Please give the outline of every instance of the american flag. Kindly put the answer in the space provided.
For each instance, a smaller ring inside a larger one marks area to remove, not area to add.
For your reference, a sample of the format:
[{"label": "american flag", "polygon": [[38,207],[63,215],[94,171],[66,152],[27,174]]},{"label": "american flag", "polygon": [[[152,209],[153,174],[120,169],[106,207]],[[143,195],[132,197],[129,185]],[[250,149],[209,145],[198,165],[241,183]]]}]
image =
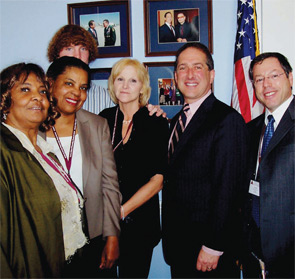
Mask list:
[{"label": "american flag", "polygon": [[255,0],[238,0],[237,23],[238,23],[236,36],[234,60],[234,79],[232,99],[232,107],[241,113],[246,123],[258,116],[263,112],[263,106],[258,102],[254,93],[254,90],[248,74],[251,61],[255,56],[259,54],[259,45],[255,5]]}]

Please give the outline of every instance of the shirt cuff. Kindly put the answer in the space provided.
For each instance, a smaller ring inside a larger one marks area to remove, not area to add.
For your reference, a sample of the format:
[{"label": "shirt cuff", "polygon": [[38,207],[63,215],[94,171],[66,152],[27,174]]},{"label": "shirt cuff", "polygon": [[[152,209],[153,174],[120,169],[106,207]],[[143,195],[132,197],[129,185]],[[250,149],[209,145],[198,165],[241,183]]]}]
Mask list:
[{"label": "shirt cuff", "polygon": [[223,254],[223,252],[215,250],[214,250],[203,245],[202,248],[202,250],[211,255],[218,256],[224,255]]}]

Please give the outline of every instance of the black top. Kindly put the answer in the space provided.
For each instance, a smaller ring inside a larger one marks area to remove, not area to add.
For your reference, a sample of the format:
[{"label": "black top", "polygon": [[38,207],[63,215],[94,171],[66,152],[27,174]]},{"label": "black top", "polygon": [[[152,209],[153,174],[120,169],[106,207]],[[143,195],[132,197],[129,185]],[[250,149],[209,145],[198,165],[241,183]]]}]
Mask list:
[{"label": "black top", "polygon": [[[164,174],[167,163],[168,129],[168,121],[162,117],[150,116],[146,106],[136,112],[133,117],[133,127],[128,141],[124,144],[123,143],[116,149],[114,154],[117,168],[120,188],[123,198],[123,204],[129,199],[156,174]],[[159,236],[160,230],[159,207],[159,202],[158,195],[156,195],[143,205],[131,213],[129,216],[136,225],[134,228],[134,233],[139,233],[143,236],[152,235],[150,234]],[[117,106],[102,111],[100,115],[106,118],[109,124],[111,137],[113,137]],[[122,112],[118,108],[118,113],[116,130],[114,136],[114,147],[122,140],[122,125],[124,117]]]}]

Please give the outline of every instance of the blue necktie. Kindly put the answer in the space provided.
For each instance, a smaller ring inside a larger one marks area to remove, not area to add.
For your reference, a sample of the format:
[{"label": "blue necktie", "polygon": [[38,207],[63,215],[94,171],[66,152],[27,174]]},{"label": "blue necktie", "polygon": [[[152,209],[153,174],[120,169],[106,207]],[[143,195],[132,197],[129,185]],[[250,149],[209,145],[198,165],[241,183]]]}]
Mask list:
[{"label": "blue necktie", "polygon": [[274,133],[274,121],[275,121],[272,115],[269,115],[268,118],[268,123],[266,127],[263,139],[263,143],[261,153],[261,157],[262,157],[266,150],[272,137]]},{"label": "blue necktie", "polygon": [[190,108],[189,109],[189,104],[185,104],[182,109],[182,111],[176,124],[176,127],[173,134],[172,139],[170,143],[169,153],[169,157],[171,156],[174,151],[177,144],[185,128],[187,117],[186,113],[187,114]]},{"label": "blue necktie", "polygon": [[[261,152],[261,158],[265,152],[274,133],[274,121],[275,121],[272,115],[269,115],[268,118],[268,124],[267,124],[263,138],[263,142]],[[260,227],[259,214],[259,197],[253,195],[252,206],[252,215],[258,227]]]}]

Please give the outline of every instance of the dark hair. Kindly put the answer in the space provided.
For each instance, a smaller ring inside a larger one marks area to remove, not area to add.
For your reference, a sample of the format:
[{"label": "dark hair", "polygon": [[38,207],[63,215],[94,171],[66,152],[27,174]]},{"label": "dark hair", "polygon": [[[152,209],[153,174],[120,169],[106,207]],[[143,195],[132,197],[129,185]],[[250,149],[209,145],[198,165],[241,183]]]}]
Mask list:
[{"label": "dark hair", "polygon": [[71,45],[81,45],[86,47],[89,52],[89,62],[93,61],[97,58],[98,52],[96,41],[94,39],[87,30],[77,25],[66,25],[59,29],[56,33],[51,40],[48,47],[47,54],[50,63],[59,58],[59,54],[62,49]]},{"label": "dark hair", "polygon": [[278,59],[279,62],[283,69],[286,74],[287,77],[289,77],[289,73],[292,72],[292,68],[288,61],[288,59],[283,55],[279,53],[275,52],[267,52],[259,55],[252,60],[250,65],[249,74],[250,80],[253,81],[253,69],[256,64],[261,63],[266,59],[269,58],[274,58]]},{"label": "dark hair", "polygon": [[43,83],[47,91],[46,95],[48,100],[49,100],[50,106],[49,106],[47,119],[40,125],[39,129],[44,132],[45,131],[55,124],[55,119],[60,116],[56,109],[56,99],[52,98],[48,90],[48,83],[46,80],[45,74],[42,68],[36,64],[28,63],[18,63],[20,64],[15,64],[3,70],[0,75],[1,92],[0,107],[1,122],[5,122],[5,114],[9,113],[9,109],[11,106],[11,90],[17,82],[25,82],[30,74],[35,74],[38,80]]},{"label": "dark hair", "polygon": [[206,55],[206,65],[208,66],[209,70],[210,71],[214,69],[214,62],[211,54],[209,50],[206,46],[201,43],[187,43],[184,45],[179,49],[178,50],[176,54],[176,58],[174,66],[174,70],[176,71],[177,70],[178,62],[179,55],[185,50],[188,48],[194,48],[201,51],[202,52]]},{"label": "dark hair", "polygon": [[109,20],[108,19],[104,19],[103,22],[105,22],[109,23]]},{"label": "dark hair", "polygon": [[81,60],[74,57],[72,57],[64,56],[54,61],[49,67],[46,74],[48,79],[50,79],[54,81],[56,81],[59,75],[63,74],[66,70],[68,68],[74,67],[77,68],[84,70],[88,75],[88,89],[90,88],[91,76],[91,72],[89,66]]},{"label": "dark hair", "polygon": [[166,18],[167,14],[171,14],[172,17],[172,13],[168,11],[168,13],[167,11],[164,15],[164,18]]},{"label": "dark hair", "polygon": [[93,24],[95,22],[93,21],[95,20],[90,20],[88,24],[90,28]]}]

